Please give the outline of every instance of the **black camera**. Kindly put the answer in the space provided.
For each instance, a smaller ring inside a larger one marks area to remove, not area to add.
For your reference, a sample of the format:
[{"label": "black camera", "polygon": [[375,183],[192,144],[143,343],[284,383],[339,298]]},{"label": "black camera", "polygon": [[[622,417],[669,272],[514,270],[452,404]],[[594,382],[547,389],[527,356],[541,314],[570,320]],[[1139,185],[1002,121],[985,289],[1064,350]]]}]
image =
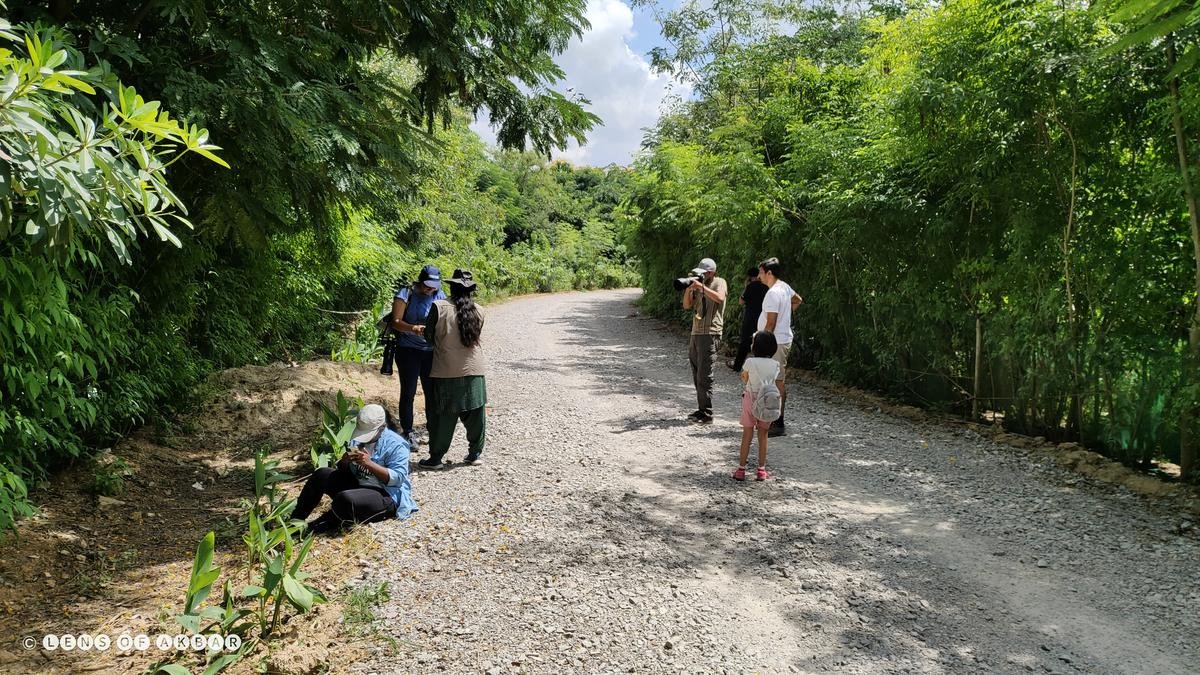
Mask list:
[{"label": "black camera", "polygon": [[703,281],[703,276],[693,272],[688,275],[688,276],[676,279],[672,282],[676,291],[682,291],[686,289],[696,281]]},{"label": "black camera", "polygon": [[[378,343],[383,347],[382,362],[379,374],[390,377],[393,373],[393,363],[395,353],[398,347],[397,336],[394,330],[392,321],[393,317],[390,310],[377,320]],[[409,285],[405,277],[398,277],[394,285],[394,290],[397,294],[401,289]]]}]

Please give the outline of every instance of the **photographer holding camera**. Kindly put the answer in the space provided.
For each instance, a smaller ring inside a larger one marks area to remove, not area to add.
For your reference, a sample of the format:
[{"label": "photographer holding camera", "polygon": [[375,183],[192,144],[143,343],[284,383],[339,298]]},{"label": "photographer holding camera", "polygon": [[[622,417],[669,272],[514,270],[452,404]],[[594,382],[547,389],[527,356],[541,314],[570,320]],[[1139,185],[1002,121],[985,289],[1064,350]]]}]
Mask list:
[{"label": "photographer holding camera", "polygon": [[722,333],[724,312],[727,293],[727,281],[715,275],[716,265],[712,259],[704,257],[688,277],[676,280],[675,287],[683,292],[682,305],[685,310],[694,310],[689,348],[689,358],[697,395],[698,409],[687,417],[697,423],[711,423],[713,419],[712,401],[713,379],[713,364]]}]

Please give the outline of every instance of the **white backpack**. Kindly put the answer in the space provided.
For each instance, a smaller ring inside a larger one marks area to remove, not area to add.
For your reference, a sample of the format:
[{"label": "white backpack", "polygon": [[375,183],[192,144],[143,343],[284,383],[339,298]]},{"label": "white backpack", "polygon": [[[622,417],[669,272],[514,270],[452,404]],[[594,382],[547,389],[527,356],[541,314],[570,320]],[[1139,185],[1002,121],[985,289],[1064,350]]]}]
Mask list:
[{"label": "white backpack", "polygon": [[759,421],[769,423],[778,420],[781,416],[782,404],[780,392],[774,380],[762,380],[752,391],[753,395],[751,406],[751,414]]}]

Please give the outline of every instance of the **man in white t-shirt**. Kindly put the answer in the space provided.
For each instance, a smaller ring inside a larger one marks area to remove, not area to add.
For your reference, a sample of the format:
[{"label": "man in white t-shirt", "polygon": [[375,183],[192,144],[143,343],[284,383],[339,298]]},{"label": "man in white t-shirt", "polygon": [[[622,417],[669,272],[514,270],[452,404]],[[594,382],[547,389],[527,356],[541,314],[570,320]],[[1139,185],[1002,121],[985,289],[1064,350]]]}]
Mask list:
[{"label": "man in white t-shirt", "polygon": [[[763,300],[762,310],[758,320],[758,330],[771,332],[775,335],[778,347],[775,357],[780,366],[780,379],[776,381],[781,393],[781,408],[786,405],[787,391],[785,384],[787,361],[793,339],[791,319],[792,312],[803,303],[803,299],[785,282],[778,278],[782,271],[782,265],[777,258],[771,257],[759,264],[759,280],[769,288]],[[772,423],[767,435],[774,437],[785,435],[784,419],[782,413],[780,418]]]}]

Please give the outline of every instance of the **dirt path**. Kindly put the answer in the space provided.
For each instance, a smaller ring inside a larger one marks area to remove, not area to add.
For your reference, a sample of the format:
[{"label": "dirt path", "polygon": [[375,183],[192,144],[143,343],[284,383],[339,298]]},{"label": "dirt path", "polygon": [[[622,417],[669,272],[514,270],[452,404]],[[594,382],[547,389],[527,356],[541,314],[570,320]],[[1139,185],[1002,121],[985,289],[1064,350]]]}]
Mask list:
[{"label": "dirt path", "polygon": [[981,672],[1181,673],[1200,670],[1200,543],[1174,532],[1180,518],[1119,489],[1097,485],[967,432],[903,420],[846,403],[810,384],[791,389],[789,437],[772,442],[771,463],[777,479],[761,484],[729,480],[736,452],[738,381],[726,368],[718,375],[717,424],[691,427],[683,420],[694,401],[683,338],[634,313],[635,291],[530,297],[494,307],[488,317],[490,439],[486,465],[415,475],[415,491],[422,510],[412,521],[373,527],[380,554],[361,561],[363,582],[388,581],[392,600],[381,609],[375,658],[354,666],[359,671],[579,672]]}]

